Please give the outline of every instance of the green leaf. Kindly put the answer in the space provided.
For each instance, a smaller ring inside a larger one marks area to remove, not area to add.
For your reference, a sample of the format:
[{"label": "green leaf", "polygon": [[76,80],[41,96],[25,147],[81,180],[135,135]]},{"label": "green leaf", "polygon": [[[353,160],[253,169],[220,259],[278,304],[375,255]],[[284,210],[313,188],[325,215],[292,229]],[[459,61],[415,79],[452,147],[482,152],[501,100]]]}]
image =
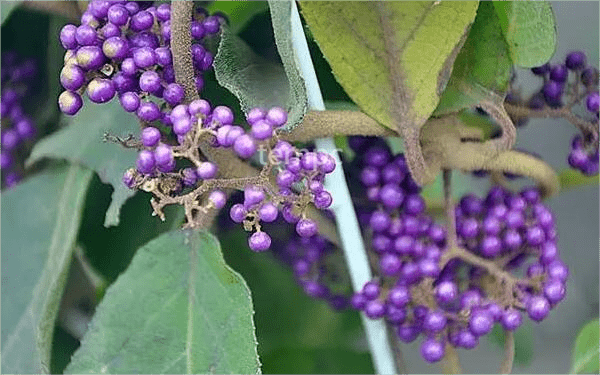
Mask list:
[{"label": "green leaf", "polygon": [[267,10],[267,1],[216,1],[210,3],[207,8],[211,14],[217,11],[224,13],[228,16],[231,31],[236,35],[254,16]]},{"label": "green leaf", "polygon": [[252,318],[252,304],[249,290],[241,276],[227,266],[223,260],[219,244],[211,234],[186,231],[174,231],[162,235],[138,250],[129,267],[107,291],[94,316],[86,334],[66,371],[74,373],[258,373],[260,366],[257,355],[257,346]]},{"label": "green leaf", "polygon": [[570,372],[572,374],[586,373],[597,374],[600,366],[599,361],[599,347],[600,343],[599,332],[600,328],[598,319],[594,319],[588,323],[582,328],[577,337],[575,343],[572,356],[572,366]]},{"label": "green leaf", "polygon": [[15,1],[4,1],[0,2],[0,24],[4,24],[4,23],[9,17],[12,12],[16,7],[20,5],[21,1]]},{"label": "green leaf", "polygon": [[[531,363],[534,352],[534,345],[533,328],[531,323],[527,322],[514,332],[515,350],[515,355],[514,362],[522,366],[526,366]],[[505,336],[504,331],[500,325],[496,324],[490,335],[488,336],[491,341],[496,343],[500,348],[504,348]]]},{"label": "green leaf", "polygon": [[384,125],[399,132],[404,139],[407,152],[407,159],[413,175],[419,184],[430,179],[421,150],[419,140],[420,129],[435,109],[451,74],[453,64],[476,14],[478,2],[336,2],[306,1],[301,3],[303,15],[322,51],[332,68],[339,82],[351,98],[364,112]]},{"label": "green leaf", "polygon": [[559,175],[561,191],[581,186],[593,184],[599,184],[599,176],[584,176],[581,172],[570,169],[564,169]]},{"label": "green leaf", "polygon": [[284,25],[276,25],[274,20],[282,18],[281,8],[290,7],[290,2],[277,2],[278,5],[270,5],[274,23],[273,25],[279,52],[282,58],[283,64],[269,60],[256,54],[242,39],[226,28],[222,33],[218,51],[214,61],[214,67],[215,75],[220,85],[226,88],[238,98],[243,111],[247,113],[251,108],[258,107],[269,108],[273,106],[280,106],[288,110],[288,122],[284,129],[293,128],[299,124],[306,110],[306,94],[303,80],[294,65],[290,62],[292,57],[291,42],[284,38],[289,38],[289,28]]},{"label": "green leaf", "polygon": [[92,172],[75,165],[53,169],[33,177],[11,190],[3,192],[1,212],[2,231],[1,244],[2,282],[1,309],[2,373],[40,373],[49,371],[51,348],[55,322],[70,264],[81,216],[85,195]]},{"label": "green leaf", "polygon": [[104,226],[118,225],[120,208],[127,199],[133,195],[133,191],[124,186],[121,180],[125,170],[135,165],[137,153],[132,149],[128,149],[116,144],[103,142],[103,135],[108,132],[117,136],[124,136],[128,134],[135,134],[140,130],[135,116],[124,111],[117,100],[101,105],[95,104],[85,100],[84,106],[76,116],[68,119],[68,125],[62,129],[43,139],[35,145],[26,164],[30,165],[36,161],[46,157],[66,159],[72,162],[83,164],[96,172],[103,182],[111,184],[114,189],[111,204],[106,214]]},{"label": "green leaf", "polygon": [[275,41],[279,55],[283,64],[284,69],[289,82],[291,107],[288,114],[288,122],[282,129],[289,130],[299,125],[308,107],[306,88],[305,83],[298,66],[291,38],[291,7],[292,3],[288,1],[268,1],[269,6]]},{"label": "green leaf", "polygon": [[503,33],[508,44],[511,57],[515,64],[525,68],[540,66],[547,62],[555,52],[557,41],[557,34],[554,15],[551,4],[545,1],[494,1],[493,4],[497,13]]},{"label": "green leaf", "polygon": [[289,83],[282,65],[268,60],[258,55],[240,38],[225,27],[222,33],[218,51],[214,61],[214,69],[216,78],[220,85],[226,88],[239,99],[242,110],[246,113],[251,109],[255,107],[269,108],[273,106],[281,106],[288,109],[291,105]]},{"label": "green leaf", "polygon": [[479,3],[477,14],[466,41],[456,59],[450,80],[434,113],[435,116],[449,113],[473,106],[483,99],[498,97],[502,100],[507,89],[511,74],[512,64],[507,43],[504,39],[498,18],[491,2],[484,1]]}]

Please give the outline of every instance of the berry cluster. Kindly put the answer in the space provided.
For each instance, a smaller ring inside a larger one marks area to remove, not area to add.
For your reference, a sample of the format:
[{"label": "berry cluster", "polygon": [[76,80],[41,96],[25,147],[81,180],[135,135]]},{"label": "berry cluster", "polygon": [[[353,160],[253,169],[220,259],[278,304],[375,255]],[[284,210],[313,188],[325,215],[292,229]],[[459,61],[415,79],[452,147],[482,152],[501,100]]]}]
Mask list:
[{"label": "berry cluster", "polygon": [[[507,103],[515,105],[524,105],[535,111],[543,111],[547,109],[563,109],[571,112],[573,106],[580,103],[584,105],[586,110],[592,115],[596,130],[593,134],[588,134],[576,136],[571,143],[571,151],[567,160],[570,166],[588,176],[597,175],[599,162],[597,124],[600,105],[600,96],[598,92],[598,79],[599,73],[597,68],[586,65],[586,55],[580,51],[575,51],[568,54],[563,62],[558,64],[548,64],[530,69],[533,74],[543,78],[543,85],[540,90],[533,95],[527,100],[523,100],[517,91],[509,92],[506,98]],[[527,118],[513,117],[513,122],[518,126],[522,126],[527,122]]]},{"label": "berry cluster", "polygon": [[[480,337],[490,332],[495,323],[499,323],[507,330],[516,330],[521,324],[523,310],[535,322],[543,320],[552,308],[564,298],[568,270],[558,257],[554,222],[551,212],[541,203],[538,190],[526,189],[517,195],[498,187],[492,188],[485,200],[472,195],[464,196],[456,209],[458,244],[468,256],[447,255],[445,230],[424,213],[425,205],[409,175],[402,155],[393,156],[383,144],[368,145],[366,139],[351,139],[350,145],[362,156],[357,156],[362,186],[369,203],[360,208],[368,213],[362,220],[368,223],[365,235],[371,239],[373,267],[376,271],[377,277],[364,285],[350,300],[350,305],[372,319],[383,318],[396,327],[398,338],[405,342],[412,342],[422,333],[425,337],[420,351],[427,362],[439,361],[444,355],[446,342],[458,348],[472,349],[477,346]],[[512,274],[532,257],[536,260],[527,266],[526,277],[520,279]]]},{"label": "berry cluster", "polygon": [[[74,115],[82,108],[83,102],[81,95],[85,91],[91,102],[106,103],[118,94],[122,106],[126,111],[135,113],[139,119],[146,123],[161,120],[166,124],[170,124],[169,115],[172,108],[182,103],[185,95],[183,87],[176,83],[170,44],[170,4],[166,3],[154,6],[149,2],[92,0],[82,16],[80,26],[69,24],[64,26],[60,33],[60,41],[66,50],[65,64],[60,74],[60,82],[66,90],[59,97],[59,107],[65,114]],[[192,53],[196,75],[196,87],[200,91],[204,85],[202,73],[212,67],[213,56],[202,44],[205,38],[219,33],[221,22],[218,16],[209,16],[203,8],[197,7],[191,26],[191,34],[195,42],[192,46]]]},{"label": "berry cluster", "polygon": [[1,137],[0,166],[2,173],[3,186],[9,188],[17,184],[21,177],[25,157],[32,144],[36,131],[33,121],[24,111],[22,106],[24,98],[30,93],[37,69],[34,60],[22,60],[15,52],[2,52],[1,61],[1,86],[0,115],[2,124]]}]

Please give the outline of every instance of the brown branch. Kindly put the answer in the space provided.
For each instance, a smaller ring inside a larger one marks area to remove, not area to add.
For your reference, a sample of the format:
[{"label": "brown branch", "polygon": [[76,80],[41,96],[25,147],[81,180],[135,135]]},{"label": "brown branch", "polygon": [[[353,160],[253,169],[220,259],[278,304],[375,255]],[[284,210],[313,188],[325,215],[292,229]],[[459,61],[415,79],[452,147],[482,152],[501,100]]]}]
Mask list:
[{"label": "brown branch", "polygon": [[188,103],[199,98],[194,79],[195,75],[191,50],[192,40],[190,31],[194,2],[189,0],[180,0],[171,2],[171,44],[173,59],[173,67],[175,72],[176,82],[183,86],[186,94],[186,102]]},{"label": "brown branch", "polygon": [[510,374],[512,371],[513,363],[515,355],[515,344],[514,335],[512,331],[505,331],[505,337],[504,356],[499,372],[501,374]]}]

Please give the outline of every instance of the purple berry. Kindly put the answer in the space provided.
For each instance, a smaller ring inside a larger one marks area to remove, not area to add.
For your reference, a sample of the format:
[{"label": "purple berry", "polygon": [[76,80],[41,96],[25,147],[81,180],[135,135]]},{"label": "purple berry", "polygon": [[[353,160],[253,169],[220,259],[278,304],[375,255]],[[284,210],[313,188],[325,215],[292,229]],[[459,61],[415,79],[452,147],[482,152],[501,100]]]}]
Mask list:
[{"label": "purple berry", "polygon": [[442,331],[446,326],[447,320],[444,312],[440,310],[435,310],[437,311],[432,311],[427,313],[423,322],[423,328],[430,333],[437,333]]},{"label": "purple berry", "polygon": [[511,308],[502,312],[501,323],[504,329],[509,331],[513,331],[520,327],[522,323],[522,317],[521,313],[517,310]]},{"label": "purple berry", "polygon": [[283,126],[287,121],[287,113],[283,108],[279,107],[272,107],[266,114],[265,118],[273,127],[277,128]]},{"label": "purple berry", "polygon": [[231,207],[230,212],[230,217],[233,221],[237,223],[241,223],[246,218],[247,212],[243,205],[244,204],[236,204]]},{"label": "purple berry", "polygon": [[112,81],[108,79],[99,78],[95,78],[88,83],[87,90],[87,94],[91,101],[97,103],[105,103],[111,100],[114,96],[116,92]]},{"label": "purple berry", "polygon": [[95,44],[97,39],[96,30],[92,27],[86,24],[79,26],[76,30],[75,37],[79,45],[84,46],[91,46]]},{"label": "purple berry", "polygon": [[433,338],[428,338],[421,344],[420,351],[421,355],[426,362],[432,363],[437,362],[443,358],[445,354],[445,349],[443,343]]},{"label": "purple berry", "polygon": [[375,320],[381,318],[385,315],[386,310],[384,304],[378,300],[373,300],[367,302],[364,309],[365,315],[369,318]]},{"label": "purple berry", "polygon": [[392,209],[400,207],[404,199],[404,193],[402,189],[398,185],[392,184],[385,184],[381,189],[379,193],[379,197],[382,204],[388,208]]},{"label": "purple berry", "polygon": [[223,106],[219,106],[215,107],[212,113],[212,119],[219,122],[223,125],[230,125],[233,123],[234,117],[233,113],[229,107]]},{"label": "purple berry", "polygon": [[137,108],[136,114],[140,119],[147,122],[151,122],[160,119],[162,115],[160,110],[157,104],[153,102],[144,102]]},{"label": "purple berry", "polygon": [[161,86],[161,81],[160,77],[157,72],[151,71],[145,71],[140,77],[139,82],[139,86],[141,90],[150,93],[158,91]]},{"label": "purple berry", "polygon": [[118,26],[124,26],[129,19],[129,13],[126,8],[118,4],[116,4],[111,6],[108,10],[107,15],[108,20],[112,23]]},{"label": "purple berry", "polygon": [[139,97],[137,93],[133,92],[126,92],[121,95],[120,95],[119,99],[122,107],[128,112],[136,112],[139,107],[141,102]]},{"label": "purple berry", "polygon": [[76,54],[77,63],[82,69],[87,70],[94,70],[98,69],[103,66],[106,58],[103,53],[101,48],[97,46],[86,46],[79,48]]},{"label": "purple berry", "polygon": [[402,263],[400,259],[397,255],[390,253],[385,253],[380,259],[379,263],[380,269],[383,275],[388,276],[392,276],[396,275],[400,270]]},{"label": "purple berry", "polygon": [[143,150],[139,152],[138,157],[136,162],[136,166],[138,171],[143,174],[150,174],[153,172],[155,165],[155,160],[154,153],[147,150]]},{"label": "purple berry", "polygon": [[77,27],[71,24],[67,24],[61,29],[60,34],[60,41],[62,45],[65,49],[70,50],[74,49],[78,47],[78,43],[76,39],[76,35]]},{"label": "purple berry", "polygon": [[300,219],[296,225],[296,231],[299,236],[304,237],[311,237],[315,235],[317,233],[318,229],[317,225],[313,220],[309,219]]},{"label": "purple berry", "polygon": [[157,128],[153,127],[147,127],[142,130],[141,137],[142,144],[147,147],[153,147],[157,145],[160,140],[161,136],[160,132]]},{"label": "purple berry", "polygon": [[83,101],[80,95],[74,92],[69,91],[65,91],[60,94],[58,101],[59,106],[61,111],[62,112],[68,115],[74,115],[80,110],[83,105]]},{"label": "purple berry", "polygon": [[273,134],[273,130],[272,125],[268,122],[264,120],[259,120],[253,125],[251,129],[251,133],[254,138],[258,140],[265,140],[271,138]]},{"label": "purple berry", "polygon": [[598,92],[593,92],[587,96],[586,102],[586,106],[587,110],[593,113],[597,113],[599,112],[600,104],[600,96]]},{"label": "purple berry", "polygon": [[398,327],[397,331],[397,335],[400,340],[406,343],[410,343],[414,341],[418,336],[420,334],[421,330],[418,326],[414,325],[402,325]]},{"label": "purple berry", "polygon": [[126,58],[129,52],[129,46],[128,42],[124,39],[117,36],[106,39],[103,44],[102,49],[104,55],[110,59],[116,60],[120,60]]},{"label": "purple berry", "polygon": [[580,51],[576,51],[569,53],[566,57],[566,59],[565,64],[568,69],[573,70],[578,70],[584,68],[586,62],[586,58],[585,53],[584,53]]},{"label": "purple berry", "polygon": [[278,215],[278,208],[272,203],[268,202],[266,203],[265,203],[260,207],[258,212],[260,220],[264,221],[265,222],[270,222],[268,223],[275,221]]},{"label": "purple berry", "polygon": [[217,165],[211,162],[202,162],[196,170],[197,175],[200,179],[205,180],[215,178],[218,172],[218,168]]},{"label": "purple berry", "polygon": [[250,249],[256,252],[261,252],[267,250],[271,245],[271,239],[269,235],[264,232],[256,232],[250,236],[248,242]]},{"label": "purple berry", "polygon": [[82,87],[85,82],[85,74],[83,70],[76,65],[72,64],[63,67],[60,74],[60,81],[62,86],[66,89],[71,91],[75,91]]},{"label": "purple berry", "polygon": [[458,294],[458,288],[454,282],[450,281],[441,281],[435,289],[435,296],[437,301],[441,304],[445,304],[449,303],[453,301],[457,298]]},{"label": "purple berry", "polygon": [[314,204],[316,208],[320,209],[324,209],[330,207],[333,201],[333,199],[330,193],[326,191],[321,191],[317,193],[316,193],[314,197]]},{"label": "purple berry", "polygon": [[564,83],[567,79],[568,75],[568,71],[566,66],[564,65],[556,65],[551,67],[550,72],[550,79],[555,82],[560,83]]},{"label": "purple berry", "polygon": [[550,304],[546,298],[541,296],[533,296],[527,301],[526,308],[527,312],[530,318],[535,321],[538,322],[542,321],[548,314],[550,310]]},{"label": "purple berry", "polygon": [[251,157],[256,151],[257,147],[252,137],[246,134],[238,136],[233,144],[233,148],[236,153],[239,157],[243,159],[247,159]]},{"label": "purple berry", "polygon": [[318,164],[318,157],[316,153],[314,152],[307,152],[301,156],[301,164],[302,168],[306,171],[313,171],[317,168]]},{"label": "purple berry", "polygon": [[535,67],[531,69],[532,73],[539,76],[543,76],[549,72],[550,68],[549,64],[544,64],[544,65],[537,67]]},{"label": "purple berry", "polygon": [[543,85],[542,89],[543,95],[546,101],[550,105],[559,105],[560,101],[563,91],[563,87],[561,83],[554,81],[550,81]]},{"label": "purple berry", "polygon": [[149,47],[141,47],[133,50],[133,59],[137,67],[142,68],[148,68],[156,64],[156,54],[153,48]]},{"label": "purple berry", "polygon": [[544,295],[550,303],[555,304],[563,300],[567,291],[564,284],[561,280],[552,279],[547,281],[544,285],[543,290]]},{"label": "purple berry", "polygon": [[144,31],[149,29],[153,26],[154,22],[154,17],[149,11],[142,10],[133,15],[131,18],[129,26],[132,31],[139,32]]},{"label": "purple berry", "polygon": [[471,332],[476,336],[481,336],[486,334],[490,332],[493,327],[493,319],[489,312],[484,310],[477,310],[473,311],[469,320],[469,328]]},{"label": "purple berry", "polygon": [[227,196],[223,191],[219,190],[215,190],[209,194],[208,200],[214,204],[215,208],[220,209],[224,207],[226,203],[227,197]]}]

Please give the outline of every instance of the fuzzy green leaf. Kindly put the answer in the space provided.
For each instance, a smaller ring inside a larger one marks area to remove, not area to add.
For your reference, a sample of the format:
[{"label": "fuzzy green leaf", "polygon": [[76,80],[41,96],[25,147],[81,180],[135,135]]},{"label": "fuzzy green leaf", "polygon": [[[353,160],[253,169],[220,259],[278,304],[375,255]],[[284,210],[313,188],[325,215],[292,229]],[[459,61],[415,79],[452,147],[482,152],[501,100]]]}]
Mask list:
[{"label": "fuzzy green leaf", "polygon": [[289,83],[282,65],[268,60],[258,55],[240,38],[225,27],[222,33],[218,52],[214,61],[214,67],[215,75],[219,84],[227,89],[239,99],[242,110],[246,113],[251,109],[255,107],[269,108],[275,106],[290,107]]},{"label": "fuzzy green leaf", "polygon": [[109,287],[90,324],[89,329],[66,371],[70,373],[256,373],[260,371],[252,316],[253,312],[250,292],[242,277],[226,265],[217,241],[211,234],[186,231],[174,231],[162,235],[138,250],[127,270]]},{"label": "fuzzy green leaf", "polygon": [[293,62],[293,52],[290,41],[289,12],[285,14],[285,8],[289,8],[291,3],[278,1],[270,4],[277,47],[282,60],[283,64],[268,60],[256,54],[243,40],[226,28],[222,33],[218,52],[215,57],[214,66],[215,75],[220,85],[226,88],[238,98],[243,111],[247,113],[252,107],[265,107],[280,106],[288,110],[288,122],[284,129],[291,129],[299,124],[307,108],[306,92],[303,80]]},{"label": "fuzzy green leaf", "polygon": [[7,192],[3,192],[1,210],[2,234],[1,238],[2,258],[1,331],[2,373],[41,373],[49,371],[51,347],[56,317],[68,273],[82,212],[85,195],[92,175],[90,171],[74,165],[51,170],[31,178]]},{"label": "fuzzy green leaf", "polygon": [[576,339],[572,355],[572,366],[570,372],[572,374],[586,373],[597,374],[599,371],[600,361],[599,363],[600,330],[599,319],[594,319],[594,320],[586,324],[579,333]]},{"label": "fuzzy green leaf", "polygon": [[9,17],[12,12],[16,7],[20,5],[21,1],[15,1],[4,1],[0,2],[0,24],[4,24],[4,23]]},{"label": "fuzzy green leaf", "polygon": [[424,183],[431,179],[423,158],[419,141],[420,129],[435,109],[450,77],[453,64],[476,14],[478,2],[337,2],[307,1],[301,3],[303,15],[314,37],[331,66],[336,77],[349,96],[364,112],[384,125],[395,130],[404,138],[409,166],[417,183]]},{"label": "fuzzy green leaf", "polygon": [[119,224],[119,214],[122,204],[135,193],[125,187],[121,180],[125,170],[135,165],[137,153],[132,149],[128,149],[116,144],[103,142],[103,135],[107,132],[117,136],[124,137],[129,134],[136,134],[140,131],[136,117],[124,111],[117,100],[101,105],[95,104],[85,100],[84,106],[76,116],[67,119],[67,126],[38,142],[33,149],[27,162],[27,166],[43,158],[53,158],[66,159],[72,162],[84,165],[95,171],[103,182],[111,184],[114,189],[111,204],[106,214],[104,226],[113,226]]},{"label": "fuzzy green leaf", "polygon": [[503,35],[498,17],[491,2],[480,2],[475,20],[464,45],[456,59],[452,73],[446,89],[434,114],[436,116],[458,111],[462,109],[471,107],[483,99],[488,99],[496,97],[503,98],[510,79],[512,64],[508,47]]},{"label": "fuzzy green leaf", "polygon": [[511,57],[515,64],[525,68],[540,66],[547,62],[555,52],[557,41],[557,34],[554,15],[551,4],[545,1],[494,1],[493,4],[497,13],[503,33],[508,44]]}]

